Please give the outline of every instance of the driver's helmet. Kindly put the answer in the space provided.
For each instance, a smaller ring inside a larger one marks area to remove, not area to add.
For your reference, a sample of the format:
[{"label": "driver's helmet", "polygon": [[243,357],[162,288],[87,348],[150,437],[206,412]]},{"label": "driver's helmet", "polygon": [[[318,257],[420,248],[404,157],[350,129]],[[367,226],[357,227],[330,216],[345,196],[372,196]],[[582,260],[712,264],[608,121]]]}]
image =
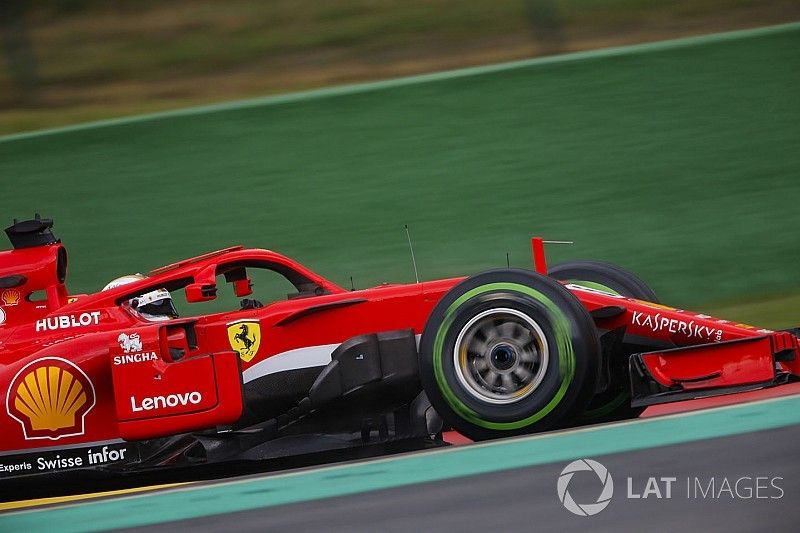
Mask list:
[{"label": "driver's helmet", "polygon": [[[161,288],[136,297],[128,301],[132,308],[138,312],[144,318],[151,321],[163,321],[177,318],[178,314],[171,297],[170,293],[165,289]],[[145,279],[146,278],[141,274],[123,276],[112,281],[103,288],[103,291]]]}]

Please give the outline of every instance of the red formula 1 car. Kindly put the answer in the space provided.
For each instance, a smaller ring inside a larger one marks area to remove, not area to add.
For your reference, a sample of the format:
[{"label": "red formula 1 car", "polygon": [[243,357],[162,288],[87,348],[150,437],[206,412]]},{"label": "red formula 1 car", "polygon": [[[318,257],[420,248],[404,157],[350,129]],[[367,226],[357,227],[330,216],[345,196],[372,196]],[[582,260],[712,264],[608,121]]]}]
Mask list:
[{"label": "red formula 1 car", "polygon": [[[0,477],[59,474],[84,469],[118,472],[223,461],[257,459],[415,438],[438,439],[444,424],[476,440],[508,436],[591,422],[633,417],[650,404],[777,385],[800,376],[797,332],[776,332],[664,306],[636,276],[608,263],[581,261],[546,269],[542,241],[533,238],[536,271],[503,268],[468,277],[356,290],[343,289],[288,258],[271,251],[233,247],[160,268],[146,276],[95,294],[71,297],[66,287],[67,251],[52,232],[52,221],[38,218],[5,229],[14,247],[0,255]],[[189,309],[230,290],[238,298],[253,296],[253,276],[263,270],[286,279],[296,291],[280,301],[261,302],[248,298],[231,310],[157,321],[140,310],[136,300],[155,291],[183,292]]]}]

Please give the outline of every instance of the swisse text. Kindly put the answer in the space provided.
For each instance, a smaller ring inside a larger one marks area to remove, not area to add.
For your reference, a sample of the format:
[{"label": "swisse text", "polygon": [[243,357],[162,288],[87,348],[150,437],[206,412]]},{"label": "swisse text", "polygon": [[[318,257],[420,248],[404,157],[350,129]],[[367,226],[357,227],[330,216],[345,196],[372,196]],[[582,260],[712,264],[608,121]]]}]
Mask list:
[{"label": "swisse text", "polygon": [[136,449],[113,444],[100,447],[72,449],[61,449],[50,452],[46,451],[9,457],[3,457],[4,463],[0,463],[0,478],[15,475],[19,473],[40,472],[48,472],[78,469],[87,467],[102,466],[109,464],[136,460],[130,452],[136,455]]},{"label": "swisse text", "polygon": [[158,360],[159,356],[154,352],[145,352],[141,353],[118,355],[113,357],[113,365],[123,365],[131,363],[138,363]]},{"label": "swisse text", "polygon": [[133,412],[138,412],[147,411],[184,406],[201,404],[202,400],[202,395],[196,391],[191,392],[174,394],[164,396],[146,397],[137,402],[137,399],[133,396],[130,398],[131,402],[131,408]]},{"label": "swisse text", "polygon": [[36,332],[89,326],[94,325],[98,325],[100,321],[100,311],[82,313],[78,315],[63,315],[41,319],[36,321]]}]

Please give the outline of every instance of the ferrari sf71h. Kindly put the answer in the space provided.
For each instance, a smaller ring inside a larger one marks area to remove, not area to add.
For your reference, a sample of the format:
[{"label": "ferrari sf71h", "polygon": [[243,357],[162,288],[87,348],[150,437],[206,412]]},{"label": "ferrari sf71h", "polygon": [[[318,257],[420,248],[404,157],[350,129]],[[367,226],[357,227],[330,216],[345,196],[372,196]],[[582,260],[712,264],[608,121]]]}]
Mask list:
[{"label": "ferrari sf71h", "polygon": [[[236,246],[176,263],[87,295],[71,295],[67,288],[67,251],[52,231],[52,221],[37,217],[5,229],[14,248],[0,255],[0,477],[43,475],[89,469],[116,472],[266,458],[418,438],[440,441],[443,426],[477,440],[523,434],[580,424],[636,417],[646,405],[779,385],[800,375],[797,332],[763,329],[661,305],[652,290],[631,273],[607,263],[580,260],[546,269],[542,240],[533,238],[535,270],[499,269],[465,277],[348,291],[277,252]],[[225,290],[244,300],[235,309],[178,317],[157,295],[184,294],[188,309],[216,299]],[[295,289],[286,299],[261,302],[253,298],[253,274],[263,270],[285,279]]]}]

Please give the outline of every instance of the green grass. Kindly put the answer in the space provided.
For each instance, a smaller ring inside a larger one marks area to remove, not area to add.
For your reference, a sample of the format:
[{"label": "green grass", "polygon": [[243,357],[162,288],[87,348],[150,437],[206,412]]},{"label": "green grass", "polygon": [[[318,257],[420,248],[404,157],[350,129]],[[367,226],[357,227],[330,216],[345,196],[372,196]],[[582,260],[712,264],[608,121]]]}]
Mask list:
[{"label": "green grass", "polygon": [[[263,3],[246,0],[114,0],[43,0],[32,2],[2,2],[20,9],[0,10],[0,22],[19,31],[8,32],[8,42],[0,51],[0,69],[0,135],[212,102],[326,86],[339,83],[378,79],[572,50],[594,49],[599,47],[794,21],[800,18],[800,7],[795,0],[503,0],[271,0]],[[15,41],[14,36],[27,35],[30,50]]]},{"label": "green grass", "polygon": [[786,328],[800,326],[800,292],[795,285],[792,289],[796,292],[788,294],[776,294],[768,298],[762,297],[745,301],[721,303],[713,303],[703,309],[714,316],[720,316],[732,320],[755,324],[760,324],[773,328]]},{"label": "green grass", "polygon": [[[352,274],[358,286],[414,279],[402,224],[410,224],[421,276],[429,279],[505,265],[507,251],[514,266],[529,266],[529,236],[575,240],[575,246],[549,247],[550,262],[575,258],[597,258],[616,262],[639,273],[667,303],[687,307],[757,299],[798,292],[800,169],[800,54],[800,29],[796,28],[761,36],[644,52],[534,65],[479,75],[285,103],[182,116],[0,142],[0,212],[7,218],[29,216],[36,210],[56,219],[58,232],[71,251],[71,291],[96,291],[109,279],[235,243],[271,248],[293,256],[345,286]],[[800,322],[795,299],[785,299],[785,307],[769,316],[781,325]],[[736,309],[740,319],[767,324]]]}]

